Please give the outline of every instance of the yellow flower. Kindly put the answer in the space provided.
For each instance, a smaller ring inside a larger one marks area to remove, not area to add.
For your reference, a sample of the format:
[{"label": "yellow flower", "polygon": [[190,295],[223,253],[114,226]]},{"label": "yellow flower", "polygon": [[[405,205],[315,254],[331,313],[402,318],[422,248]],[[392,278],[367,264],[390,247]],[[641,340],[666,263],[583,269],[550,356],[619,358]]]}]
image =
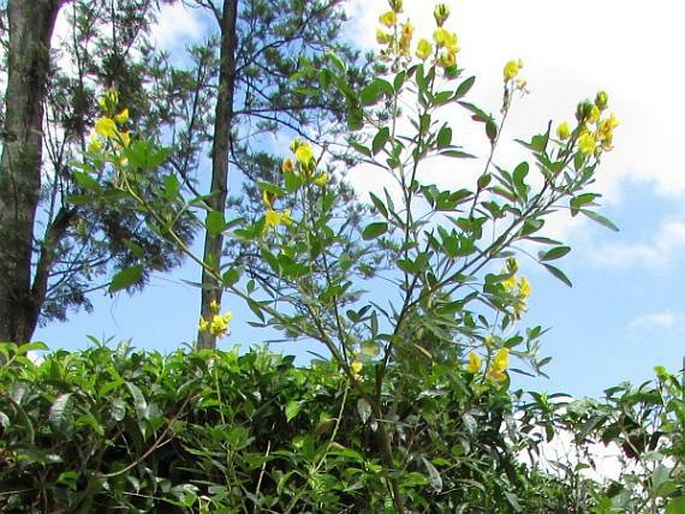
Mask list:
[{"label": "yellow flower", "polygon": [[283,173],[289,173],[294,171],[294,164],[292,160],[293,159],[287,158],[283,160],[282,164],[281,169]]},{"label": "yellow flower", "polygon": [[95,123],[94,129],[96,133],[104,138],[109,139],[114,137],[117,132],[116,124],[111,118],[105,117],[100,117]]},{"label": "yellow flower", "polygon": [[127,108],[125,108],[125,109],[115,116],[114,119],[118,124],[122,124],[127,122],[129,119],[129,112]]},{"label": "yellow flower", "polygon": [[468,354],[468,363],[466,368],[467,372],[475,374],[475,373],[479,373],[482,361],[480,357],[473,351]]},{"label": "yellow flower", "polygon": [[438,27],[433,34],[433,38],[435,42],[438,47],[448,46],[448,44],[452,39],[450,32],[442,27]]},{"label": "yellow flower", "polygon": [[361,372],[363,368],[363,364],[359,361],[355,360],[350,363],[350,369],[353,375],[358,376]]},{"label": "yellow flower", "polygon": [[208,331],[216,337],[221,337],[229,333],[228,325],[232,318],[232,314],[229,312],[223,315],[217,314],[214,315],[212,320],[209,324]]},{"label": "yellow flower", "polygon": [[619,121],[615,115],[611,114],[609,118],[604,119],[599,122],[596,135],[598,140],[601,144],[603,149],[610,150],[612,146],[613,136],[613,130],[619,125]]},{"label": "yellow flower", "polygon": [[312,182],[316,185],[320,187],[323,187],[328,181],[328,174],[325,172],[320,175],[312,180]]},{"label": "yellow flower", "polygon": [[593,154],[596,148],[596,143],[595,136],[588,132],[584,132],[580,137],[578,141],[578,147],[580,151],[584,154],[589,155]]},{"label": "yellow flower", "polygon": [[401,35],[399,43],[399,48],[402,54],[407,55],[409,54],[411,44],[411,40],[414,32],[414,28],[408,20],[407,22],[402,25]]},{"label": "yellow flower", "polygon": [[425,39],[421,39],[418,43],[416,54],[420,59],[424,60],[428,58],[432,52],[432,46],[430,42]]},{"label": "yellow flower", "polygon": [[588,117],[588,122],[591,123],[595,123],[599,120],[601,113],[600,109],[595,105],[593,105],[590,111],[590,113]]},{"label": "yellow flower", "polygon": [[501,348],[496,354],[491,364],[489,369],[488,374],[491,378],[497,381],[502,381],[506,379],[506,375],[505,372],[508,367],[509,363],[509,348]]},{"label": "yellow flower", "polygon": [[396,24],[397,20],[397,16],[395,11],[391,10],[386,12],[382,14],[379,18],[380,23],[387,27],[392,27]]},{"label": "yellow flower", "polygon": [[450,14],[450,8],[445,4],[438,4],[435,8],[434,13],[434,17],[438,26],[441,27],[448,18]]},{"label": "yellow flower", "polygon": [[502,281],[502,284],[504,288],[508,291],[509,291],[513,290],[516,285],[516,277],[513,275],[508,278]]},{"label": "yellow flower", "polygon": [[281,220],[280,223],[285,224],[283,225],[289,226],[292,224],[293,220],[291,216],[291,211],[287,208],[282,214]]},{"label": "yellow flower", "polygon": [[131,140],[129,131],[124,131],[126,132],[119,132],[119,136],[121,144],[123,147],[127,147],[131,144],[130,143]]},{"label": "yellow flower", "polygon": [[503,71],[504,81],[506,82],[515,78],[518,74],[520,70],[523,66],[523,62],[520,60],[511,60],[505,64]]},{"label": "yellow flower", "polygon": [[519,296],[524,300],[530,296],[532,292],[532,288],[529,282],[525,276],[520,278],[518,285],[519,289]]},{"label": "yellow flower", "polygon": [[456,65],[456,52],[451,51],[447,51],[442,55],[440,57],[440,65],[444,68],[448,68],[448,67]]},{"label": "yellow flower", "polygon": [[301,143],[295,151],[295,155],[298,162],[304,165],[308,165],[314,157],[313,151],[310,145],[306,143]]},{"label": "yellow flower", "polygon": [[210,310],[216,314],[218,314],[220,311],[220,307],[219,303],[215,300],[212,300],[210,303]]},{"label": "yellow flower", "polygon": [[381,44],[387,44],[391,42],[393,37],[391,34],[384,33],[381,29],[377,29],[376,32],[376,38],[378,43]]},{"label": "yellow flower", "polygon": [[88,145],[88,151],[91,152],[100,152],[102,149],[102,145],[95,132],[93,130],[89,135],[88,140],[89,144]]},{"label": "yellow flower", "polygon": [[567,121],[563,121],[557,128],[557,129],[556,133],[560,140],[565,140],[569,138],[571,134],[571,130],[569,125]]},{"label": "yellow flower", "polygon": [[198,326],[199,331],[204,332],[206,332],[209,328],[209,322],[207,321],[202,317],[201,316]]},{"label": "yellow flower", "polygon": [[268,209],[265,214],[265,228],[274,228],[280,225],[281,221],[284,215],[271,209]]}]

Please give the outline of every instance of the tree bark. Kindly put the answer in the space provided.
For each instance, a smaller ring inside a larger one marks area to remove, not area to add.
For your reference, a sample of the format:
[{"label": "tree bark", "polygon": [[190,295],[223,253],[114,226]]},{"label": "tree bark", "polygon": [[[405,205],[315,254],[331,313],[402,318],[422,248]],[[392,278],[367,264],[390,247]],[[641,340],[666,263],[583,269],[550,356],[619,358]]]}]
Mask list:
[{"label": "tree bark", "polygon": [[[217,17],[220,27],[220,56],[217,103],[216,102],[212,154],[212,171],[210,197],[207,202],[212,211],[225,212],[228,189],[230,135],[233,122],[233,110],[236,68],[235,54],[237,33],[236,29],[238,0],[224,0],[222,12]],[[203,269],[201,281],[202,285],[200,314],[206,320],[211,320],[214,313],[210,307],[212,302],[221,303],[223,287],[208,270]],[[211,234],[205,230],[205,237],[203,259],[206,264],[210,265],[212,270],[220,271],[223,246],[223,234]],[[197,344],[198,349],[216,348],[216,336],[199,330]]]},{"label": "tree bark", "polygon": [[33,335],[44,298],[34,297],[31,283],[35,216],[40,200],[43,134],[42,126],[49,68],[50,42],[59,10],[69,0],[8,0],[9,36],[7,82],[5,97],[5,122],[2,133],[3,145],[0,160],[0,340],[21,343],[29,341]]}]

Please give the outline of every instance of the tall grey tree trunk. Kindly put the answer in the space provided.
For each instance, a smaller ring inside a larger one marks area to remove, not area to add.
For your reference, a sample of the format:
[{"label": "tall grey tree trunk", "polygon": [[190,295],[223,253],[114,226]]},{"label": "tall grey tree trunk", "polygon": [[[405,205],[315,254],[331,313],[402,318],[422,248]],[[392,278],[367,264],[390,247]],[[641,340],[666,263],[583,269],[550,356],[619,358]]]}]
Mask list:
[{"label": "tall grey tree trunk", "polygon": [[50,42],[59,10],[68,0],[9,0],[7,5],[9,29],[8,63],[2,148],[0,159],[0,341],[29,342],[36,327],[43,299],[34,297],[31,283],[35,217],[40,198],[43,133],[42,128],[49,64]]},{"label": "tall grey tree trunk", "polygon": [[[230,149],[230,136],[233,120],[233,109],[236,68],[235,52],[237,35],[236,30],[238,0],[224,0],[221,15],[217,17],[220,27],[220,56],[217,103],[215,109],[212,155],[212,171],[210,197],[207,203],[211,209],[223,213],[225,212],[228,189],[229,155]],[[201,281],[202,285],[200,315],[209,321],[214,315],[210,306],[212,302],[221,303],[223,287],[207,270],[203,268]],[[223,248],[223,234],[211,234],[205,230],[205,238],[203,260],[216,270],[220,270]],[[216,337],[209,333],[200,331],[198,333],[197,348],[216,348]]]}]

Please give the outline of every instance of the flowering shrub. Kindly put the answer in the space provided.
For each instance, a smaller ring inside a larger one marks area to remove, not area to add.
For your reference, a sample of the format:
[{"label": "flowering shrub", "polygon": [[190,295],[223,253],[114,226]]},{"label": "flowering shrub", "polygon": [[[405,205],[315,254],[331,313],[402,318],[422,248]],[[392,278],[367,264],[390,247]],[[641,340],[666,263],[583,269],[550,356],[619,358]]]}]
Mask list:
[{"label": "flowering shrub", "polygon": [[[577,106],[575,126],[564,120],[553,134],[550,128],[520,143],[529,150],[534,166],[525,161],[512,165],[497,162],[497,147],[513,100],[528,91],[519,59],[503,65],[503,104],[497,117],[465,99],[476,81],[458,66],[458,35],[449,29],[450,10],[444,3],[436,6],[434,33],[415,42],[415,28],[403,14],[402,0],[390,0],[388,10],[380,15],[377,38],[382,47],[379,57],[387,70],[356,91],[348,81],[345,64],[331,54],[329,67],[314,71],[322,88],[338,91],[349,110],[350,143],[365,164],[397,187],[371,193],[367,201],[372,216],[362,222],[346,218],[340,188],[343,179],[325,167],[325,154],[303,140],[294,140],[276,181],[258,183],[265,213],[252,224],[241,219],[226,221],[225,212],[209,212],[204,230],[233,236],[262,258],[264,267],[257,269],[230,266],[222,270],[194,255],[174,226],[180,215],[191,213],[200,223],[203,198],[187,198],[172,175],[165,176],[149,201],[150,176],[165,153],[150,142],[135,140],[121,127],[128,122],[113,93],[106,94],[83,172],[90,179],[106,168],[113,170],[116,195],[132,199],[148,224],[220,280],[236,300],[245,301],[262,325],[282,330],[290,337],[317,340],[326,350],[347,391],[354,395],[360,425],[372,440],[364,451],[382,494],[371,505],[401,513],[431,504],[422,490],[428,484],[436,495],[442,492],[454,459],[466,465],[488,453],[506,452],[518,435],[504,431],[513,406],[509,390],[511,359],[518,359],[534,373],[541,371],[537,355],[542,327],[519,328],[532,287],[518,272],[516,245],[538,245],[537,262],[566,284],[570,281],[554,263],[571,249],[544,235],[545,219],[554,211],[570,209],[572,216],[582,214],[610,227],[614,226],[594,210],[599,195],[588,191],[603,153],[611,149],[617,118],[608,112],[608,96],[603,92]],[[464,148],[446,118],[451,109],[466,110],[491,146],[474,184],[453,191],[426,180],[422,169],[429,158],[439,158],[449,169],[474,156]],[[411,441],[439,422],[453,427],[464,438],[448,449],[433,439],[419,451]],[[462,394],[449,416],[415,400],[432,388]],[[227,334],[230,317],[215,304],[212,319],[200,319],[200,329],[219,335]],[[519,511],[510,459],[496,469],[507,476],[508,490],[496,498]],[[313,473],[304,478],[314,490],[323,489],[327,479],[318,473],[337,439],[332,437]],[[483,501],[483,495],[466,496],[446,495],[449,512]],[[136,274],[124,269],[113,281],[113,290],[127,286]],[[297,404],[288,404],[289,418],[297,414]],[[383,281],[384,288],[365,287]]]}]

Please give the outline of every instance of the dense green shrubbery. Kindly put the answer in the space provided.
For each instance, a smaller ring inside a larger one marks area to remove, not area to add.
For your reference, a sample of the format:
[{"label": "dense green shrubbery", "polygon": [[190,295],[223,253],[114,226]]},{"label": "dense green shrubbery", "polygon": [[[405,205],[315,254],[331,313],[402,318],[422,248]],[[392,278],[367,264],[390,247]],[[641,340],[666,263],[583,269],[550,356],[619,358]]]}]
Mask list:
[{"label": "dense green shrubbery", "polygon": [[[0,509],[4,512],[347,512],[393,512],[380,457],[378,433],[365,404],[333,362],[316,362],[305,368],[295,367],[292,359],[257,350],[241,355],[236,351],[175,352],[169,355],[132,351],[124,343],[114,350],[98,345],[80,352],[54,351],[37,364],[26,358],[28,347],[3,346],[4,363],[0,374],[0,416],[2,423],[0,482]],[[584,410],[545,408],[540,396],[524,407],[518,400],[523,395],[474,382],[471,373],[434,362],[420,379],[396,374],[383,393],[387,432],[397,448],[395,470],[409,512],[648,512],[647,495],[636,486],[650,484],[660,502],[683,492],[675,473],[660,468],[661,483],[654,485],[655,476],[633,477],[626,488],[614,481],[603,494],[601,486],[581,477],[577,469],[561,478],[522,464],[518,456],[525,449],[535,452],[541,441],[532,436],[534,427],[573,430],[580,444],[602,428],[606,441],[620,441],[627,417],[636,415],[635,405],[658,411],[655,389],[624,392],[620,410],[596,403]],[[661,397],[671,402],[680,402],[680,418],[661,412],[662,420],[633,419],[644,433],[662,432],[650,450],[663,451],[678,460],[683,457],[682,399]],[[634,427],[628,434],[634,446],[639,444]]]},{"label": "dense green shrubbery", "polygon": [[[365,405],[332,363],[318,362],[306,368],[295,368],[292,359],[263,352],[174,352],[168,356],[131,351],[123,344],[116,351],[100,345],[78,353],[54,352],[37,365],[8,346],[1,377],[2,455],[0,506],[3,512],[197,512],[382,512],[389,503],[374,430]],[[504,429],[511,421],[512,401],[496,389],[476,393],[468,377],[442,365],[433,365],[426,387],[411,377],[390,384],[384,397],[390,414],[386,422],[398,448],[397,472],[411,511],[456,512],[462,507],[471,512],[522,510],[528,512],[554,512],[555,497],[549,497],[552,479],[531,475],[513,459],[516,435]]]}]

